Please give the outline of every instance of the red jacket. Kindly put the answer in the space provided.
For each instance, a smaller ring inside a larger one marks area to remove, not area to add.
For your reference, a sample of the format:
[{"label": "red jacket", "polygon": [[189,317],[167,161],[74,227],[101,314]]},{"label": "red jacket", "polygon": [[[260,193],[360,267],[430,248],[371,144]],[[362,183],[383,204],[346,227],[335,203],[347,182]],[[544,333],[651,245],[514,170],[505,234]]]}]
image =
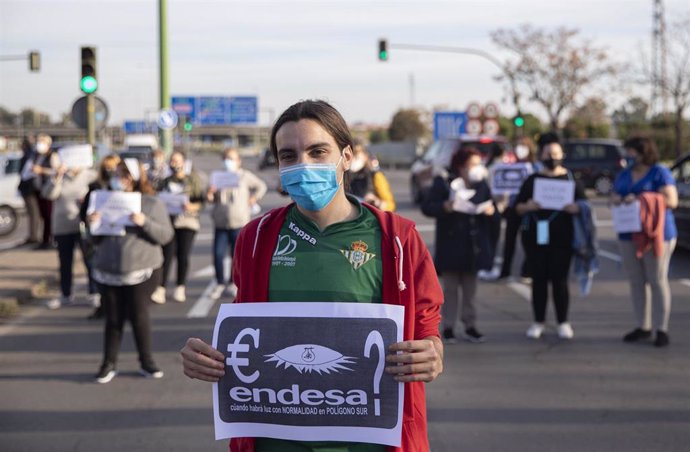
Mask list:
[{"label": "red jacket", "polygon": [[636,247],[636,254],[637,258],[641,258],[645,253],[651,249],[656,257],[662,256],[664,244],[664,234],[666,210],[664,195],[654,192],[644,192],[639,195],[642,232],[633,233],[632,240]]},{"label": "red jacket", "polygon": [[[425,244],[417,232],[414,223],[395,214],[381,211],[364,203],[378,219],[382,231],[381,254],[383,258],[382,273],[383,286],[382,297],[385,303],[404,305],[405,309],[403,340],[421,339],[431,336],[439,336],[440,308],[444,299],[431,257]],[[242,229],[236,243],[233,264],[233,280],[239,288],[235,302],[267,302],[271,263],[278,236],[290,206],[275,209],[254,220]],[[387,452],[427,452],[429,448],[427,430],[425,391],[423,382],[405,383],[404,396],[402,439],[400,448],[389,447]],[[233,438],[230,442],[230,452],[254,452],[254,438]]]}]

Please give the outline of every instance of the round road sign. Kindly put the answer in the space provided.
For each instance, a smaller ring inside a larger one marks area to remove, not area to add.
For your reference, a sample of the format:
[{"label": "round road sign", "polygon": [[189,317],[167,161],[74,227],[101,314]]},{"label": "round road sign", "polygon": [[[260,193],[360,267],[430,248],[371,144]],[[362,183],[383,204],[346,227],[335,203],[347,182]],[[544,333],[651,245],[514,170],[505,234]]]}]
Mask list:
[{"label": "round road sign", "polygon": [[482,122],[476,119],[472,119],[467,122],[466,126],[466,130],[467,134],[472,135],[478,135],[481,133],[482,129]]},{"label": "round road sign", "polygon": [[489,135],[497,135],[500,129],[499,124],[496,120],[492,119],[489,119],[483,122],[483,133]]},{"label": "round road sign", "polygon": [[499,108],[497,104],[493,102],[490,102],[485,105],[484,110],[484,117],[488,119],[493,119],[498,118],[499,114]]},{"label": "round road sign", "polygon": [[178,121],[178,115],[174,110],[170,109],[164,109],[160,110],[157,118],[157,123],[160,128],[166,130],[174,129],[177,125]]},{"label": "round road sign", "polygon": [[466,113],[468,118],[474,119],[479,118],[482,116],[482,109],[478,102],[472,102],[470,103],[469,103],[466,109]]}]

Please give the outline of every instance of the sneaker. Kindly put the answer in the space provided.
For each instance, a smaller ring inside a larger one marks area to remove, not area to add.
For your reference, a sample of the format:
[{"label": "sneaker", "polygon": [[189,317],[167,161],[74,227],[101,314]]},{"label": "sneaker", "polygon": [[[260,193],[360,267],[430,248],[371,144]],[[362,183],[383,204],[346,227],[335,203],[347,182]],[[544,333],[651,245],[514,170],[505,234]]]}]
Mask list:
[{"label": "sneaker", "polygon": [[526,336],[531,339],[539,339],[543,333],[544,329],[544,324],[542,323],[533,323],[528,329],[526,333]]},{"label": "sneaker", "polygon": [[110,382],[117,374],[114,364],[110,363],[104,363],[95,377],[95,382],[100,384],[104,384]]},{"label": "sneaker", "polygon": [[651,331],[642,329],[637,327],[636,329],[628,333],[623,337],[623,341],[629,343],[636,342],[643,339],[647,339],[651,337]]},{"label": "sneaker", "polygon": [[159,304],[164,304],[166,301],[166,292],[165,287],[160,286],[155,289],[155,290],[151,296],[151,299],[154,303]]},{"label": "sneaker", "polygon": [[479,332],[476,328],[472,327],[468,328],[464,331],[464,338],[470,342],[473,343],[481,343],[485,342],[485,338],[484,335]]},{"label": "sneaker", "polygon": [[87,298],[89,303],[92,307],[97,308],[101,306],[101,296],[98,292],[93,294],[89,294]]},{"label": "sneaker", "polygon": [[182,303],[186,301],[186,289],[184,285],[178,285],[175,289],[173,296],[173,299],[177,302]]},{"label": "sneaker", "polygon": [[227,287],[227,291],[230,297],[234,299],[236,297],[238,290],[237,286],[233,283],[231,282]]},{"label": "sneaker", "polygon": [[221,284],[217,284],[210,293],[209,296],[212,300],[216,300],[220,298],[225,290],[225,285]]},{"label": "sneaker", "polygon": [[46,303],[46,307],[51,310],[55,310],[60,308],[64,306],[73,304],[73,296],[62,296],[50,300]]},{"label": "sneaker", "polygon": [[532,283],[532,278],[527,276],[521,276],[520,278],[520,282],[527,285],[531,285]]},{"label": "sneaker", "polygon": [[571,326],[568,322],[564,322],[560,324],[559,324],[557,328],[557,331],[559,338],[568,340],[573,338],[574,336],[574,332]]},{"label": "sneaker", "polygon": [[657,331],[656,336],[654,342],[654,346],[657,347],[664,347],[668,346],[670,342],[669,337],[667,333],[661,330]]},{"label": "sneaker", "polygon": [[494,281],[498,279],[499,275],[498,271],[494,269],[490,270],[480,270],[478,273],[478,278],[483,281]]},{"label": "sneaker", "polygon": [[148,364],[143,364],[140,370],[140,374],[146,378],[161,379],[165,374],[153,363]]}]

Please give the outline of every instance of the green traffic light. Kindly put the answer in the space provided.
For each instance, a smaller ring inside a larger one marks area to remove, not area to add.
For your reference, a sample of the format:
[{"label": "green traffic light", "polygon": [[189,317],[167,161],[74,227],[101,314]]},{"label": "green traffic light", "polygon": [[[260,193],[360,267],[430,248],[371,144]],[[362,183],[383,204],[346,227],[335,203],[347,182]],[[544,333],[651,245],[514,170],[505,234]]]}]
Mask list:
[{"label": "green traffic light", "polygon": [[188,123],[190,122],[184,124],[184,129],[186,132],[190,132],[192,129],[193,128],[192,123]]},{"label": "green traffic light", "polygon": [[525,122],[523,117],[519,116],[518,116],[514,118],[514,125],[517,127],[523,127]]},{"label": "green traffic light", "polygon": [[90,76],[86,76],[81,79],[81,81],[80,86],[82,91],[87,94],[94,93],[97,89],[98,85],[97,81],[94,77]]},{"label": "green traffic light", "polygon": [[388,59],[388,52],[386,51],[380,51],[379,54],[379,60],[383,61],[387,61]]}]

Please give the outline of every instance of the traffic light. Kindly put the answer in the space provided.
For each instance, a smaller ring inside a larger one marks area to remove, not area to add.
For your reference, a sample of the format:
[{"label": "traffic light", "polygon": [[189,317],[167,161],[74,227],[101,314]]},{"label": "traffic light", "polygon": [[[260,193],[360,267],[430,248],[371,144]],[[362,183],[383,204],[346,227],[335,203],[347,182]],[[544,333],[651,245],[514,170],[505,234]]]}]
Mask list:
[{"label": "traffic light", "polygon": [[183,127],[185,132],[191,132],[193,128],[193,126],[189,119],[186,119]]},{"label": "traffic light", "polygon": [[80,88],[84,93],[89,94],[93,93],[97,90],[98,86],[96,71],[96,47],[81,47],[81,71]]},{"label": "traffic light", "polygon": [[381,61],[387,61],[388,59],[388,43],[386,39],[379,39],[378,44],[378,59]]},{"label": "traffic light", "polygon": [[524,126],[525,122],[524,118],[520,112],[518,112],[514,118],[513,121],[515,127],[520,128]]},{"label": "traffic light", "polygon": [[40,53],[37,51],[31,51],[29,54],[29,68],[31,72],[38,72],[40,69]]}]

